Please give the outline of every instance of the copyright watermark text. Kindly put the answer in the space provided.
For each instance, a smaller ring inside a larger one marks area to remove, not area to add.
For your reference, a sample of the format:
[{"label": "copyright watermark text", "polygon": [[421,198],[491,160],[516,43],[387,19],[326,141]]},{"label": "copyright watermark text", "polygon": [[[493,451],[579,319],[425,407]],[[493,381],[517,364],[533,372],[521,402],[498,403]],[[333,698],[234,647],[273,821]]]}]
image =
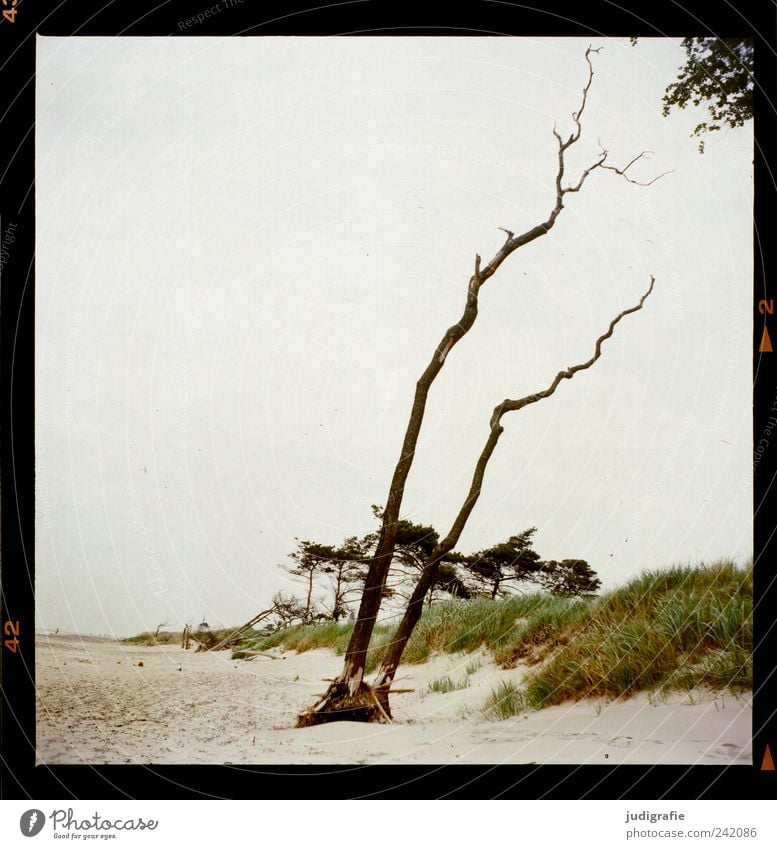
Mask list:
[{"label": "copyright watermark text", "polygon": [[217,3],[188,19],[182,21],[178,21],[178,31],[182,32],[194,26],[201,24],[207,19],[244,3],[244,0],[220,0]]}]

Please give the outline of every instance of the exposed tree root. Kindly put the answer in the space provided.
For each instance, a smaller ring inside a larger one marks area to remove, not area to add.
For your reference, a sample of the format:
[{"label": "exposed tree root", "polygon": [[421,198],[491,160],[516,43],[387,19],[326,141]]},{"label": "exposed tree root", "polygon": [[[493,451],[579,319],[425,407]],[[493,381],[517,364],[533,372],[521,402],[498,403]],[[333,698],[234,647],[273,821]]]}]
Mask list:
[{"label": "exposed tree root", "polygon": [[347,721],[391,723],[391,715],[386,691],[373,688],[364,682],[361,683],[355,694],[351,695],[348,684],[336,681],[332,684],[319,702],[307,711],[298,716],[296,724],[297,729],[335,721]]}]

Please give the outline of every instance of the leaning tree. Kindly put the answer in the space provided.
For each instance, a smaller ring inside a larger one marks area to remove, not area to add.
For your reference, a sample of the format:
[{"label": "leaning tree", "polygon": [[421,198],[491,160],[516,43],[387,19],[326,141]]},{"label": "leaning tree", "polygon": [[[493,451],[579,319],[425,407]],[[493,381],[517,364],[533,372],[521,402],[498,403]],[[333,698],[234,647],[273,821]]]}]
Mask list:
[{"label": "leaning tree", "polygon": [[479,498],[486,470],[503,430],[502,419],[508,413],[517,411],[551,396],[562,382],[591,367],[600,358],[602,346],[625,316],[640,310],[653,288],[654,277],[637,304],[619,313],[595,342],[593,354],[588,360],[559,371],[547,387],[521,398],[504,400],[496,406],[490,418],[487,438],[476,463],[469,490],[446,536],[438,541],[428,556],[397,630],[385,653],[376,677],[370,685],[364,679],[367,653],[393,557],[398,533],[401,528],[400,512],[406,483],[414,458],[430,389],[453,348],[473,326],[477,317],[480,290],[511,254],[550,232],[564,208],[566,199],[581,190],[593,172],[607,170],[639,185],[651,185],[658,177],[645,183],[632,179],[628,171],[646,152],[640,153],[621,168],[608,164],[608,151],[602,148],[594,162],[582,170],[576,181],[565,183],[567,153],[581,138],[583,116],[593,78],[592,54],[599,51],[590,47],[584,53],[588,71],[579,109],[572,115],[573,129],[565,139],[554,126],[553,133],[557,146],[557,166],[554,184],[555,201],[547,217],[520,235],[506,229],[505,241],[490,261],[484,265],[479,255],[475,255],[474,270],[467,285],[465,305],[461,317],[445,331],[428,364],[418,380],[400,455],[391,480],[376,547],[370,561],[358,613],[341,672],[318,701],[298,717],[297,726],[302,727],[337,720],[390,721],[389,693],[402,654],[422,611],[424,598],[437,577],[440,564],[454,548]]}]

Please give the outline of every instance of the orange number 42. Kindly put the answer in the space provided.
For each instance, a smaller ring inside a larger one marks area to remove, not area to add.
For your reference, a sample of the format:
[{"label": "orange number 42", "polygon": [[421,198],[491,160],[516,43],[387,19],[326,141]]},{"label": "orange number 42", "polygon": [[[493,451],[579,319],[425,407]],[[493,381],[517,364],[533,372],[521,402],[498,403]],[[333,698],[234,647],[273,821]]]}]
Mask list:
[{"label": "orange number 42", "polygon": [[18,637],[20,632],[19,622],[18,620],[14,622],[10,621],[6,621],[4,625],[4,634],[11,638],[4,641],[5,647],[14,653],[17,651],[19,641]]},{"label": "orange number 42", "polygon": [[17,12],[17,0],[2,0],[2,6],[11,8],[3,8],[3,17],[11,23],[14,23]]}]

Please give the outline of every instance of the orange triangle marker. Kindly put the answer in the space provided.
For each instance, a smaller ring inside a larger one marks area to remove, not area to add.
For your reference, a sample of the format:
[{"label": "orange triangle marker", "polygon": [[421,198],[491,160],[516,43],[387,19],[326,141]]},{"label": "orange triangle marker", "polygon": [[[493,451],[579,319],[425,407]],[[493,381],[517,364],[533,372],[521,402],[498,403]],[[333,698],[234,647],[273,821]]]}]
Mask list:
[{"label": "orange triangle marker", "polygon": [[775,767],[770,750],[771,749],[767,743],[765,750],[764,756],[761,768],[762,771],[774,771]]},{"label": "orange triangle marker", "polygon": [[759,352],[773,352],[773,348],[767,328],[764,326],[762,338],[759,349]]}]

